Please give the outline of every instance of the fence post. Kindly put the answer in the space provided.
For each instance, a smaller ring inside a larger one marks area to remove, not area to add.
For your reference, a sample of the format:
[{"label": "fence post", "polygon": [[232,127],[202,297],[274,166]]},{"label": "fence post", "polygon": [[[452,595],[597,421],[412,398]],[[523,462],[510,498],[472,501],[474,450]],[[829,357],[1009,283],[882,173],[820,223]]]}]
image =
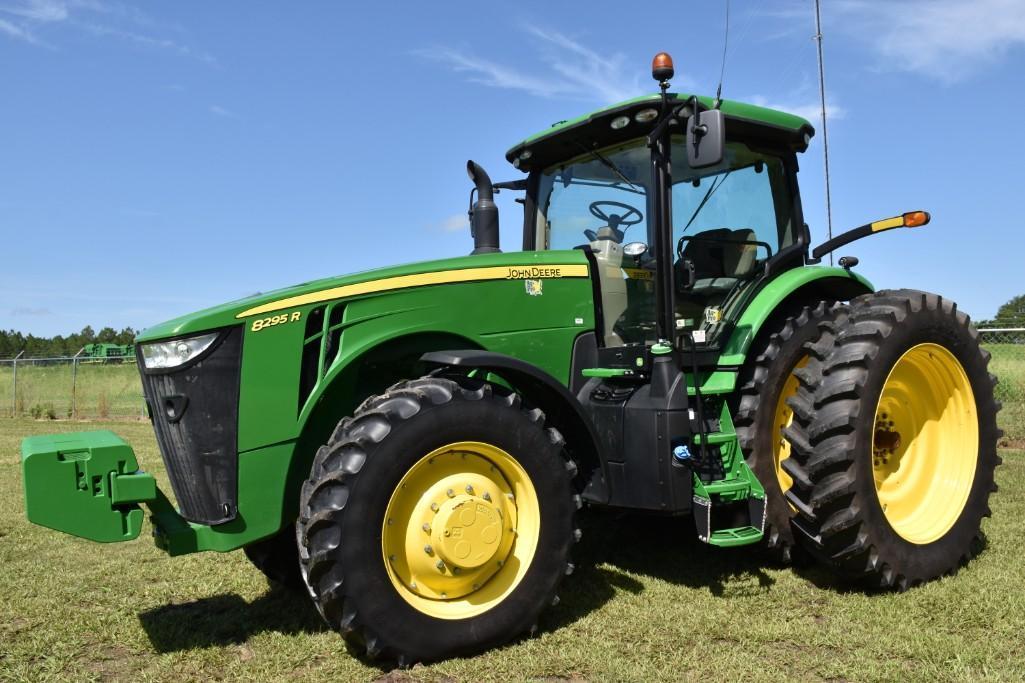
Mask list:
[{"label": "fence post", "polygon": [[24,354],[24,349],[13,359],[12,394],[12,417],[18,417],[17,410],[17,363],[19,358]]},{"label": "fence post", "polygon": [[72,359],[73,363],[72,391],[71,404],[71,415],[72,419],[77,419],[77,376],[78,356],[85,350],[85,346],[76,353]]}]

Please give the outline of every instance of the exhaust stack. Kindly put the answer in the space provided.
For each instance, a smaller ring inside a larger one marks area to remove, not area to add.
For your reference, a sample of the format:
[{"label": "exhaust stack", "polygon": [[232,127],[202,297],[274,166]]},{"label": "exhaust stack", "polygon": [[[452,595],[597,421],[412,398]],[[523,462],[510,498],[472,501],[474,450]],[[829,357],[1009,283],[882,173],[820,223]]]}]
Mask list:
[{"label": "exhaust stack", "polygon": [[471,234],[474,240],[474,248],[471,254],[490,253],[500,252],[499,243],[499,221],[498,208],[493,199],[494,191],[491,179],[483,168],[472,160],[467,161],[467,172],[477,191],[477,200],[470,209]]}]

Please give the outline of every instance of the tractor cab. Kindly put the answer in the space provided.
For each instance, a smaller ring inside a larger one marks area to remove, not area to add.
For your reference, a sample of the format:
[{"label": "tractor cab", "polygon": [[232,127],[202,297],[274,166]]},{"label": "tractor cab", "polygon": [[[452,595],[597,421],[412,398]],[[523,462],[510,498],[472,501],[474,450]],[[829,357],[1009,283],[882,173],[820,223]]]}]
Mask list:
[{"label": "tractor cab", "polygon": [[[652,344],[686,337],[688,347],[717,350],[763,280],[805,262],[808,241],[798,190],[796,153],[805,150],[814,129],[799,117],[736,102],[711,100],[666,92],[613,105],[577,119],[561,122],[511,148],[506,158],[527,174],[523,245],[525,250],[583,249],[598,273],[601,322],[598,345],[607,348]],[[688,135],[687,127],[712,114],[717,117],[719,140]],[[695,160],[693,146],[706,153]]]}]

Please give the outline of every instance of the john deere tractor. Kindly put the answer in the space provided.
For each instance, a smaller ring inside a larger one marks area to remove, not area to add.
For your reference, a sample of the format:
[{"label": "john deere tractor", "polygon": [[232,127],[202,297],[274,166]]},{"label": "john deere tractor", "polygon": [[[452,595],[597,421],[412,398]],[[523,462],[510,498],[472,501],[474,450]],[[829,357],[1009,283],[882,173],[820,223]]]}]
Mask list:
[{"label": "john deere tractor", "polygon": [[[697,538],[714,546],[757,546],[783,562],[802,551],[851,580],[901,590],[957,570],[976,552],[998,461],[994,381],[968,316],[941,296],[913,290],[875,291],[845,255],[834,268],[819,264],[824,255],[865,235],[926,225],[930,215],[917,210],[855,228],[812,248],[798,189],[798,159],[815,131],[803,118],[747,104],[668,92],[673,63],[663,52],[652,66],[661,91],[562,122],[514,145],[506,155],[520,177],[497,184],[471,160],[473,254],[310,282],[188,315],[141,332],[135,346],[150,414],[176,503],[158,489],[125,442],[108,431],[32,437],[22,443],[26,504],[30,521],[96,541],[127,541],[139,535],[147,506],[156,544],[170,555],[239,549],[271,579],[307,592],[326,622],[367,654],[408,663],[476,653],[530,631],[572,570],[578,512],[586,505],[692,517]],[[500,253],[496,191],[522,193],[522,252]]]}]

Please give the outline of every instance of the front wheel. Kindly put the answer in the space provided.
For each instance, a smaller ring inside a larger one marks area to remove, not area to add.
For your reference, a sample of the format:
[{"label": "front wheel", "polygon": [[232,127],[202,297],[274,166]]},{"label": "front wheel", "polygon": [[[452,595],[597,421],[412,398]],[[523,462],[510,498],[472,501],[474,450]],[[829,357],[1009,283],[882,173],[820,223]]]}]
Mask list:
[{"label": "front wheel", "polygon": [[988,354],[982,350],[966,315],[938,296],[906,289],[866,295],[851,302],[848,320],[834,322],[834,340],[830,348],[813,348],[807,365],[795,373],[801,386],[790,402],[796,417],[786,432],[793,454],[782,466],[794,479],[787,496],[798,512],[793,523],[805,547],[844,576],[864,580],[876,586],[904,589],[957,570],[981,547],[981,519],[989,514],[988,497],[995,490],[996,444],[1000,434],[996,424],[997,404],[992,393],[996,379],[987,373]]},{"label": "front wheel", "polygon": [[368,399],[352,417],[342,420],[329,443],[319,450],[302,493],[297,531],[302,572],[315,603],[327,622],[370,656],[382,655],[405,664],[475,653],[501,644],[531,629],[543,608],[553,602],[560,579],[572,569],[568,556],[575,537],[574,518],[578,500],[572,486],[573,464],[564,459],[561,435],[545,426],[542,411],[522,409],[519,396],[479,382],[467,387],[449,379],[429,377],[396,385],[382,395]]}]

